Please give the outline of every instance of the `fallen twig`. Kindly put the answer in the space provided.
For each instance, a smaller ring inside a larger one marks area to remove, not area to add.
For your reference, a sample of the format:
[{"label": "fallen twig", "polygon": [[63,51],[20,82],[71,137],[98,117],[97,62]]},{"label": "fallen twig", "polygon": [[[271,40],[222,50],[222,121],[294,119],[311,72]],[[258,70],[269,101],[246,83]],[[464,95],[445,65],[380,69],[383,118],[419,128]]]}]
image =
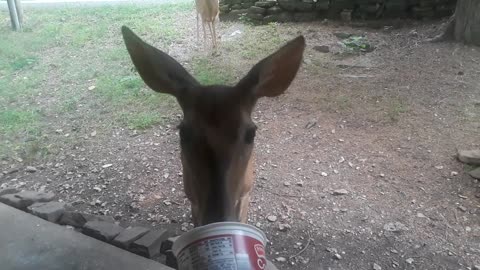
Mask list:
[{"label": "fallen twig", "polygon": [[307,243],[303,249],[298,252],[298,253],[294,255],[289,257],[289,261],[290,260],[299,256],[309,247],[311,241],[311,237],[309,232],[307,232],[308,239]]}]

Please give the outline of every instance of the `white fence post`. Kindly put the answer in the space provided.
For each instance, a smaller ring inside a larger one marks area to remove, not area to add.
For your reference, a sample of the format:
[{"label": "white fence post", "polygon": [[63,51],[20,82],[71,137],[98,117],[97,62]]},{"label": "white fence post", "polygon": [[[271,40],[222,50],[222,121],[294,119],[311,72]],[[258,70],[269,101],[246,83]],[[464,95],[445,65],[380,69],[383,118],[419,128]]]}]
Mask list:
[{"label": "white fence post", "polygon": [[16,31],[20,31],[21,29],[21,25],[19,20],[18,13],[15,3],[15,0],[7,0],[12,26],[12,28]]}]

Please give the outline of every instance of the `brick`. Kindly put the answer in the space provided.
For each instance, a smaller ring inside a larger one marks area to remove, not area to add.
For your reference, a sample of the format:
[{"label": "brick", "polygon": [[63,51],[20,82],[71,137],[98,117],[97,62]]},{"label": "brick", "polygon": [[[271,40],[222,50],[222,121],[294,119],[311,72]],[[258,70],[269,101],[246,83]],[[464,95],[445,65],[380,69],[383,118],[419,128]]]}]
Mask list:
[{"label": "brick", "polygon": [[167,251],[165,255],[166,255],[166,260],[165,264],[170,267],[174,269],[177,269],[178,267],[177,259],[176,258],[171,250],[169,251]]},{"label": "brick", "polygon": [[82,232],[87,235],[102,241],[109,242],[112,240],[119,234],[123,231],[123,228],[113,223],[101,221],[88,221],[83,227],[83,228]]},{"label": "brick", "polygon": [[3,188],[5,189],[0,189],[0,196],[8,194],[12,194],[20,192],[17,189],[13,188]]},{"label": "brick", "polygon": [[65,210],[65,203],[59,202],[47,202],[45,203],[35,203],[28,207],[29,212],[41,218],[51,222],[57,222],[64,212]]},{"label": "brick", "polygon": [[162,241],[167,238],[167,230],[154,230],[156,231],[151,231],[139,239],[133,242],[130,247],[130,251],[144,257],[151,258],[156,256],[160,254],[160,248]]},{"label": "brick", "polygon": [[112,242],[115,246],[125,249],[127,249],[130,245],[132,243],[146,234],[150,231],[149,229],[142,227],[129,227],[121,232],[118,236],[116,236]]},{"label": "brick", "polygon": [[173,243],[177,240],[179,236],[174,236],[176,237],[171,237],[166,240],[162,242],[161,246],[160,251],[162,254],[166,254],[166,252],[172,249]]},{"label": "brick", "polygon": [[65,211],[58,221],[59,224],[72,226],[77,228],[81,228],[89,221],[102,221],[106,222],[113,223],[115,222],[114,218],[110,216],[102,216],[83,213],[76,212],[72,211]]},{"label": "brick", "polygon": [[24,210],[32,203],[30,203],[15,196],[15,194],[6,194],[1,196],[0,197],[0,202],[4,203],[5,204],[18,209]]},{"label": "brick", "polygon": [[58,223],[62,225],[67,225],[79,228],[83,227],[87,221],[82,213],[75,212],[71,211],[65,211],[59,220]]},{"label": "brick", "polygon": [[52,201],[56,196],[52,193],[46,192],[25,191],[20,192],[12,194],[8,194],[0,196],[0,201],[6,204],[19,209],[26,210],[26,208],[34,203],[39,202],[47,202]]}]

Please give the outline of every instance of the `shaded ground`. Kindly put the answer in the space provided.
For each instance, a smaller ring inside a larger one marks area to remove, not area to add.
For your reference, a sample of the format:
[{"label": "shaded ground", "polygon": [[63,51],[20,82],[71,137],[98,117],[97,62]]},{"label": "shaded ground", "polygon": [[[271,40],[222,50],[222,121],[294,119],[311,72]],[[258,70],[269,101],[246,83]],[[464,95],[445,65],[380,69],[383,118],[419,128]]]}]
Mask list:
[{"label": "shaded ground", "polygon": [[[31,10],[26,34],[8,33],[8,18],[5,12],[0,13],[4,41],[0,41],[0,119],[2,123],[0,130],[2,156],[0,185],[53,191],[79,210],[115,216],[121,223],[167,226],[177,233],[191,227],[189,205],[182,192],[177,129],[181,113],[171,98],[153,93],[146,88],[134,72],[122,44],[119,28],[123,24],[129,25],[144,38],[177,58],[204,83],[234,83],[257,61],[294,36],[304,33],[308,44],[303,67],[293,85],[283,97],[259,101],[254,119],[259,127],[256,144],[257,162],[257,180],[251,206],[249,222],[264,229],[269,237],[271,258],[284,257],[288,262],[277,262],[279,269],[373,269],[374,262],[384,269],[466,269],[480,263],[479,184],[464,173],[469,170],[454,159],[457,148],[478,148],[480,124],[480,51],[476,48],[450,43],[439,44],[421,43],[424,38],[431,35],[435,25],[427,23],[409,23],[402,29],[387,28],[374,30],[344,26],[334,23],[286,24],[254,27],[247,24],[221,22],[222,41],[219,56],[210,56],[195,44],[195,19],[192,2],[148,8],[116,7],[52,11]],[[335,32],[363,35],[377,48],[368,54],[349,53],[339,45]],[[314,45],[329,45],[332,52],[325,54],[313,50]],[[340,197],[332,194],[335,189],[346,189],[349,193]],[[400,231],[392,232],[389,223],[401,222]],[[34,173],[25,173],[25,165],[33,165],[39,170]],[[291,225],[288,232],[279,231],[279,223]],[[277,222],[266,221],[267,215],[277,215]]]}]

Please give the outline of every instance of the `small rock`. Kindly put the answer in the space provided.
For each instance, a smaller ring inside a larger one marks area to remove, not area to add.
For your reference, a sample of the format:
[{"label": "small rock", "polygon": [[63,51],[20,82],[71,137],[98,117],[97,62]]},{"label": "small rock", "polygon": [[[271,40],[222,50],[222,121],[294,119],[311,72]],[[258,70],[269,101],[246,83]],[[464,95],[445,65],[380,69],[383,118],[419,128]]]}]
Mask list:
[{"label": "small rock", "polygon": [[473,270],[480,270],[480,265],[474,265],[472,269]]},{"label": "small rock", "polygon": [[461,162],[472,165],[480,165],[480,149],[475,149],[477,150],[460,150],[458,153],[458,158]]},{"label": "small rock", "polygon": [[101,221],[88,221],[84,226],[82,232],[87,235],[102,241],[109,242],[112,240],[123,231],[123,228],[113,223]]},{"label": "small rock", "polygon": [[422,213],[417,213],[417,217],[422,218],[426,218],[426,216]]},{"label": "small rock", "polygon": [[445,167],[440,165],[439,166],[435,166],[436,169],[441,170]]},{"label": "small rock", "polygon": [[314,46],[313,49],[319,52],[324,53],[329,53],[330,51],[330,47],[326,45],[316,45],[318,46]]},{"label": "small rock", "polygon": [[337,32],[333,33],[337,38],[342,39],[346,39],[352,36],[353,34],[341,32]]},{"label": "small rock", "polygon": [[453,176],[457,176],[458,174],[458,172],[454,171],[452,171],[450,175],[453,177]]},{"label": "small rock", "polygon": [[288,224],[280,223],[278,227],[279,231],[285,232],[286,231],[290,230],[291,228],[292,227]]},{"label": "small rock", "polygon": [[287,181],[282,184],[287,187],[291,186],[290,182]]},{"label": "small rock", "polygon": [[466,226],[465,229],[466,232],[471,232],[472,230],[472,228],[468,226]]},{"label": "small rock", "polygon": [[329,175],[325,172],[321,172],[321,175],[325,177]]},{"label": "small rock", "polygon": [[25,170],[26,172],[33,173],[37,171],[38,170],[34,167],[32,166],[27,166]]},{"label": "small rock", "polygon": [[269,222],[273,222],[277,221],[277,216],[273,215],[269,215],[268,217],[267,215],[267,219]]},{"label": "small rock", "polygon": [[466,212],[467,210],[467,208],[463,206],[459,205],[461,206],[456,207],[463,212]]},{"label": "small rock", "polygon": [[92,137],[95,137],[97,133],[95,130],[94,131],[90,133],[91,138]]},{"label": "small rock", "polygon": [[406,261],[408,264],[412,264],[414,261],[414,259],[413,258],[410,258],[406,259]]},{"label": "small rock", "polygon": [[332,194],[336,196],[345,195],[347,195],[349,192],[345,189],[336,189],[338,190],[334,190]]},{"label": "small rock", "polygon": [[160,251],[160,247],[162,243],[168,236],[166,230],[154,230],[146,234],[142,237],[131,244],[130,251],[134,253],[144,257],[151,258],[159,255]]},{"label": "small rock", "polygon": [[28,207],[29,212],[41,218],[51,222],[57,222],[64,212],[65,210],[65,203],[59,202],[47,202],[45,203],[35,203]]},{"label": "small rock", "polygon": [[391,232],[399,232],[408,230],[408,227],[402,223],[398,222],[393,222],[395,223],[388,223],[383,226],[384,230]]},{"label": "small rock", "polygon": [[340,254],[336,253],[335,253],[333,257],[333,258],[337,260],[341,260],[342,258],[342,256]]},{"label": "small rock", "polygon": [[101,192],[102,190],[100,187],[96,186],[92,189],[98,192]]},{"label": "small rock", "polygon": [[96,87],[97,86],[92,86],[94,85],[88,87],[89,92],[90,91],[94,90]]},{"label": "small rock", "polygon": [[299,181],[301,182],[297,182],[296,185],[301,187],[305,186],[304,185],[303,181]]},{"label": "small rock", "polygon": [[376,270],[381,270],[382,269],[381,266],[376,263],[373,263],[373,269]]},{"label": "small rock", "polygon": [[275,260],[275,261],[280,262],[285,262],[288,260],[284,257],[277,257]]},{"label": "small rock", "polygon": [[333,248],[331,248],[327,247],[326,250],[328,252],[333,253],[337,253],[337,249]]},{"label": "small rock", "polygon": [[480,181],[480,167],[477,168],[469,172],[469,175],[474,178],[477,179],[479,179]]},{"label": "small rock", "polygon": [[108,168],[114,165],[112,164],[106,164],[101,167],[103,168]]}]

